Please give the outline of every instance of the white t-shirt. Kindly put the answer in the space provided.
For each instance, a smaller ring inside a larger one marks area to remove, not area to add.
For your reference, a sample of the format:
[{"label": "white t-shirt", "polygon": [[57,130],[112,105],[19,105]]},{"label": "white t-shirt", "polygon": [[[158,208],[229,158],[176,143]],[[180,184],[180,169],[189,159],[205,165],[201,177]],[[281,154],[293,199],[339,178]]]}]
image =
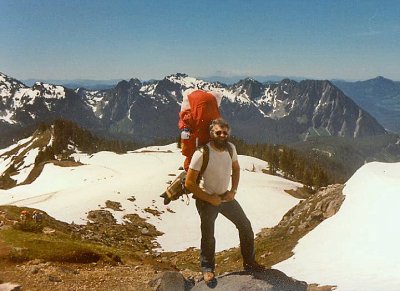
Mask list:
[{"label": "white t-shirt", "polygon": [[[235,146],[231,143],[229,143],[232,149],[232,159],[227,149],[223,152],[215,150],[210,144],[208,144],[209,150],[209,161],[206,169],[203,174],[201,187],[209,194],[223,194],[227,191],[230,184],[231,179],[232,167],[232,162],[237,160],[237,152]],[[194,169],[192,170],[200,171],[203,163],[203,155],[201,151],[197,150],[193,155],[189,168]]]}]

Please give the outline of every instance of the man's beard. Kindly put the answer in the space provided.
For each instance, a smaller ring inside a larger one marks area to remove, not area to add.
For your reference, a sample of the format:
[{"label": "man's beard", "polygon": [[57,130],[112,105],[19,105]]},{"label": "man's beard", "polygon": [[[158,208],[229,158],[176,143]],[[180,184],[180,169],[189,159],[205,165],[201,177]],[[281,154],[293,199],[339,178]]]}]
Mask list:
[{"label": "man's beard", "polygon": [[228,138],[224,139],[220,139],[219,137],[213,137],[212,140],[214,144],[215,147],[220,150],[225,150],[227,148],[228,142]]}]

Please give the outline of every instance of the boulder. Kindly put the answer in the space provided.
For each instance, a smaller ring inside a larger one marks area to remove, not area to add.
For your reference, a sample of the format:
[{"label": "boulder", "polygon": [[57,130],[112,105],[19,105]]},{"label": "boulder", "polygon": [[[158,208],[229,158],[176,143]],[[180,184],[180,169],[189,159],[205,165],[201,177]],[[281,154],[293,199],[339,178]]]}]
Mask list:
[{"label": "boulder", "polygon": [[154,279],[149,282],[149,285],[156,291],[178,291],[182,290],[183,291],[190,290],[190,289],[193,285],[194,284],[190,281],[185,279],[185,278],[181,273],[174,271],[167,271],[157,275]]},{"label": "boulder", "polygon": [[244,271],[229,273],[218,276],[211,282],[207,283],[204,281],[197,282],[194,286],[192,281],[187,280],[178,272],[164,272],[151,281],[150,285],[157,291],[165,291],[169,290],[178,291],[208,291],[212,289],[216,291],[223,291],[227,290],[234,291],[246,290],[259,291],[272,291],[276,290],[285,291],[306,291],[308,287],[307,283],[302,281],[298,281],[285,275],[283,272],[273,269],[269,269],[259,272],[252,272]]}]

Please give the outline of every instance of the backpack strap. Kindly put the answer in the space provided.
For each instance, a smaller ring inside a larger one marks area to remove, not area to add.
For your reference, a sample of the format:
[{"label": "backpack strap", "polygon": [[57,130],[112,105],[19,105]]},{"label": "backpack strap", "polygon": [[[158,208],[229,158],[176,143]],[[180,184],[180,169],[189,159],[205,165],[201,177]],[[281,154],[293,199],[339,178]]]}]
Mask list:
[{"label": "backpack strap", "polygon": [[203,146],[198,149],[202,152],[203,160],[203,161],[197,180],[197,184],[199,184],[202,177],[208,165],[209,159],[209,148],[207,144]]},{"label": "backpack strap", "polygon": [[230,143],[227,144],[227,149],[232,160],[233,156],[233,149]]}]

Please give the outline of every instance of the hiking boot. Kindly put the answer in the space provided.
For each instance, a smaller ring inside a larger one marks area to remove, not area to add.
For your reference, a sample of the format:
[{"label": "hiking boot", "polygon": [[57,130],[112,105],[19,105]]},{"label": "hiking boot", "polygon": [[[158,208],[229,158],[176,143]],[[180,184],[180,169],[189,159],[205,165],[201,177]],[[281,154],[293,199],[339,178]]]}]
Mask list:
[{"label": "hiking boot", "polygon": [[244,264],[244,266],[243,266],[245,271],[256,272],[261,272],[266,270],[266,267],[256,262],[254,262],[250,264]]},{"label": "hiking boot", "polygon": [[206,283],[208,283],[214,280],[215,276],[214,272],[206,271],[204,272],[203,273],[203,278]]}]

